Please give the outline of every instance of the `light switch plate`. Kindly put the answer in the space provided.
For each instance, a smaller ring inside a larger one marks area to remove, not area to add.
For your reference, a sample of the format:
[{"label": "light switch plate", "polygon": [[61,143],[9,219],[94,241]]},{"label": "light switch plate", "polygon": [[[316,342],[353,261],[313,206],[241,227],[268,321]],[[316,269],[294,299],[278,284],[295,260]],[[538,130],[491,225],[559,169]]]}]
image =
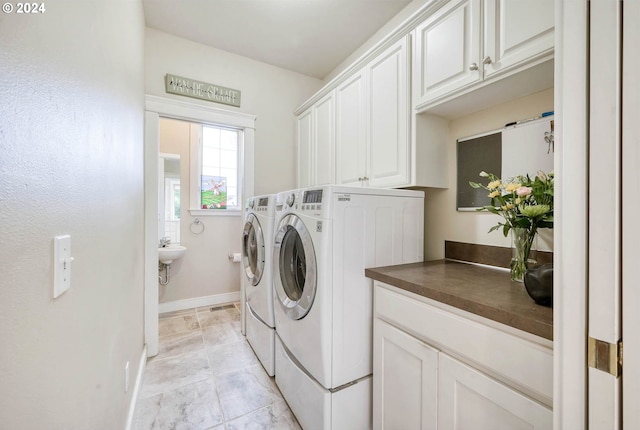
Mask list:
[{"label": "light switch plate", "polygon": [[58,297],[70,288],[71,263],[73,259],[71,256],[71,239],[70,235],[62,235],[54,237],[54,254],[53,258],[54,262],[54,278],[53,297],[54,299]]}]

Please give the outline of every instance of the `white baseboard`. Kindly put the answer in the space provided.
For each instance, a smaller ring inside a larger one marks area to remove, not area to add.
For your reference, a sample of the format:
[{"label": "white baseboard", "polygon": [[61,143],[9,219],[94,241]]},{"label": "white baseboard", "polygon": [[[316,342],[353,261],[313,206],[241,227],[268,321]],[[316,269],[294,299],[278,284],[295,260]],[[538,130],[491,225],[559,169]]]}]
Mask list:
[{"label": "white baseboard", "polygon": [[135,410],[138,398],[142,383],[147,360],[147,346],[145,343],[139,362],[138,371],[133,389],[131,400],[127,417],[126,425],[125,429],[130,430],[132,429]]},{"label": "white baseboard", "polygon": [[202,307],[227,304],[240,301],[241,297],[240,291],[233,292],[207,296],[197,297],[196,298],[180,300],[162,303],[159,304],[159,314],[170,312]]}]

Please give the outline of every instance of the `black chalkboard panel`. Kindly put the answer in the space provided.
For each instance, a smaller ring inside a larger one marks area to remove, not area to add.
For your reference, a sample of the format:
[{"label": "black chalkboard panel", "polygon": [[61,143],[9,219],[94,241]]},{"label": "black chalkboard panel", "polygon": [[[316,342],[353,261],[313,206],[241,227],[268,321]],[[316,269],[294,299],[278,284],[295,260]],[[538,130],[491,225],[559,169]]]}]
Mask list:
[{"label": "black chalkboard panel", "polygon": [[502,150],[502,131],[494,133],[465,139],[458,139],[457,144],[457,210],[469,210],[491,204],[487,191],[481,188],[475,189],[469,185],[469,181],[487,184],[487,178],[478,176],[481,171],[494,174],[501,178]]}]

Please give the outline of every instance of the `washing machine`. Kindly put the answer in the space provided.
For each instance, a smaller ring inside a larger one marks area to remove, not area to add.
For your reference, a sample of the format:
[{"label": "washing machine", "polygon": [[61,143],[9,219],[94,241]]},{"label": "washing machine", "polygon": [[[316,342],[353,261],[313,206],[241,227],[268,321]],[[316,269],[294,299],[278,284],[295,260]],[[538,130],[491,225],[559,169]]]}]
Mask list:
[{"label": "washing machine", "polygon": [[244,269],[245,311],[246,320],[245,324],[246,336],[248,341],[262,365],[270,376],[274,376],[275,321],[273,303],[272,263],[271,259],[274,222],[274,195],[264,195],[250,198],[247,203],[246,215],[242,238],[242,260]]},{"label": "washing machine", "polygon": [[364,276],[365,268],[423,261],[423,247],[424,192],[418,191],[333,186],[324,186],[281,193],[276,196],[277,206],[273,243],[274,309],[276,324],[276,383],[304,430],[323,429],[371,428],[372,367],[373,282]]}]

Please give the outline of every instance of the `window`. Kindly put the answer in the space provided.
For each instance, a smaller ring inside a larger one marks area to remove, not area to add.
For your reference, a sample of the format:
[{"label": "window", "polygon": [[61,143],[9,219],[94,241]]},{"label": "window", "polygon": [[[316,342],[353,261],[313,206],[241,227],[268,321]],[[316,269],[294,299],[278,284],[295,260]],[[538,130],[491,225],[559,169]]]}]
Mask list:
[{"label": "window", "polygon": [[191,211],[197,210],[199,214],[211,214],[240,213],[242,200],[242,152],[243,130],[231,127],[215,125],[192,123],[191,128],[191,168],[192,172],[191,181]]},{"label": "window", "polygon": [[202,133],[201,199],[201,209],[216,209],[239,208],[238,193],[238,152],[239,130],[204,125]]}]

